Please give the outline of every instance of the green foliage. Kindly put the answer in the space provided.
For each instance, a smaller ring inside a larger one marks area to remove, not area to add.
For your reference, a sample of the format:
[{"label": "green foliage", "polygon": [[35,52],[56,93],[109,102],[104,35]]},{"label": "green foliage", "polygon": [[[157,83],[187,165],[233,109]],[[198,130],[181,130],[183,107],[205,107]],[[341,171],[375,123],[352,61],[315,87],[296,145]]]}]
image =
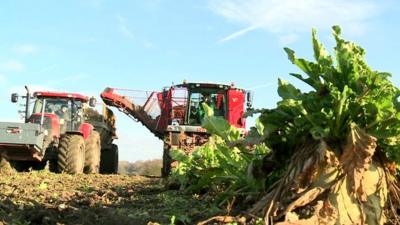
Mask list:
[{"label": "green foliage", "polygon": [[[224,119],[214,116],[211,108],[204,104],[206,115],[204,119],[203,125],[212,135],[208,143],[194,151],[191,155],[187,155],[181,150],[173,150],[171,153],[173,159],[180,162],[173,172],[173,177],[188,191],[198,192],[205,189],[224,190],[220,196],[220,201],[229,200],[232,196],[247,193],[258,193],[264,190],[265,180],[255,179],[248,171],[250,166],[256,164],[260,164],[263,158],[269,151],[265,144],[258,145],[251,149],[244,146],[231,147],[231,143],[241,140],[241,134],[240,130],[232,126]],[[263,132],[262,124],[258,123],[258,131]]]},{"label": "green foliage", "polygon": [[303,93],[292,85],[285,81],[279,80],[278,94],[282,99],[274,110],[264,111],[260,117],[261,121],[270,135],[266,142],[273,149],[284,155],[288,156],[298,143],[312,137],[317,140],[322,138],[332,145],[340,147],[346,139],[350,128],[350,124],[354,123],[363,128],[370,134],[378,138],[379,145],[392,161],[400,162],[399,139],[398,135],[400,130],[400,118],[398,97],[400,92],[389,80],[390,74],[374,71],[368,66],[365,60],[365,51],[359,46],[349,41],[345,41],[341,36],[341,29],[337,26],[333,26],[333,35],[337,43],[334,49],[334,56],[330,55],[317,38],[315,29],[312,33],[312,39],[315,62],[296,57],[295,52],[289,48],[285,48],[290,61],[301,69],[306,76],[294,73],[292,75],[312,87],[312,91]]}]

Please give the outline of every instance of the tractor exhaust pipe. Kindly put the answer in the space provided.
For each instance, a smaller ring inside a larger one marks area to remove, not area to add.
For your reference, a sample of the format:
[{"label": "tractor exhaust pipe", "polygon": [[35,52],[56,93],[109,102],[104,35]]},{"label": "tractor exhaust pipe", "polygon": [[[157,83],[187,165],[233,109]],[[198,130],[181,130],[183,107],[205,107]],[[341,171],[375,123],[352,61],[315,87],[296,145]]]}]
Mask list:
[{"label": "tractor exhaust pipe", "polygon": [[26,92],[27,90],[26,97],[26,103],[25,108],[26,106],[25,113],[25,123],[28,123],[30,115],[29,110],[30,112],[30,104],[31,94],[29,89],[28,86],[25,86]]}]

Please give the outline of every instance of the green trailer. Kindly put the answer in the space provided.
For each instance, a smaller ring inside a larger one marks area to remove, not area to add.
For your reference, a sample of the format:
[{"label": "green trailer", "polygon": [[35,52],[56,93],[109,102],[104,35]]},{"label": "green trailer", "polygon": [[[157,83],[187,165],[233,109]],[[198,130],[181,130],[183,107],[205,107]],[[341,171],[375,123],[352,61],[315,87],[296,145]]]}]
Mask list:
[{"label": "green trailer", "polygon": [[2,122],[0,123],[0,152],[1,156],[7,159],[22,160],[35,161],[33,160],[41,161],[43,158],[45,153],[43,148],[44,144],[45,133],[39,124],[29,123]]}]

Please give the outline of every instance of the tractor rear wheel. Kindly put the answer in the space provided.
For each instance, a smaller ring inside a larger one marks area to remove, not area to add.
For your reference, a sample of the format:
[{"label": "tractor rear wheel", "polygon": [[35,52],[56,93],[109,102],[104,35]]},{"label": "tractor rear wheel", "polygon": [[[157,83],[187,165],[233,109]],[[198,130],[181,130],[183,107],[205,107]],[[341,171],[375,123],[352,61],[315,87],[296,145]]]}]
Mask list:
[{"label": "tractor rear wheel", "polygon": [[171,165],[173,160],[172,159],[170,155],[170,148],[171,148],[168,144],[164,143],[163,150],[163,166],[161,170],[162,177],[168,177],[170,175],[171,171]]},{"label": "tractor rear wheel", "polygon": [[118,172],[118,146],[114,144],[112,144],[110,149],[103,149],[101,153],[100,169],[100,173],[105,174],[117,174]]},{"label": "tractor rear wheel", "polygon": [[57,160],[58,172],[64,172],[70,174],[78,174],[83,173],[84,164],[85,156],[85,141],[81,135],[73,134],[67,134],[61,138],[59,145],[58,152]]},{"label": "tractor rear wheel", "polygon": [[99,173],[100,161],[101,149],[100,136],[98,132],[93,130],[89,137],[86,141],[85,156],[85,160],[84,173],[88,174],[95,173]]}]

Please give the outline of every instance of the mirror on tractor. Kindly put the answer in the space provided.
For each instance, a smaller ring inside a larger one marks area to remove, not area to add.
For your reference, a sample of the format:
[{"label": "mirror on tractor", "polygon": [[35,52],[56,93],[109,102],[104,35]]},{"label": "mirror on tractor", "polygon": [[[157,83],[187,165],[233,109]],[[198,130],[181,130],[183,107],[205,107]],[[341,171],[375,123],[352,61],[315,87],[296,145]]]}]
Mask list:
[{"label": "mirror on tractor", "polygon": [[19,99],[19,95],[17,93],[13,93],[11,96],[11,102],[13,103],[17,103]]},{"label": "mirror on tractor", "polygon": [[96,98],[95,97],[91,97],[89,100],[89,106],[91,107],[95,107],[97,102]]},{"label": "mirror on tractor", "polygon": [[247,91],[246,92],[246,96],[247,106],[248,108],[252,108],[253,104],[254,92],[250,90],[249,90]]}]

